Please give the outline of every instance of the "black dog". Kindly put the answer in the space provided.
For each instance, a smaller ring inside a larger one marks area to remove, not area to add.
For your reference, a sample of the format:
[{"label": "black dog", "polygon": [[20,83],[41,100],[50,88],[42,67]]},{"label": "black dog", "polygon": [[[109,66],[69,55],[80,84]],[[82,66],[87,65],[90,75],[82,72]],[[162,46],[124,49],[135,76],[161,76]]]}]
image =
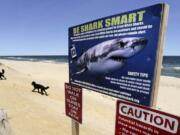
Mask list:
[{"label": "black dog", "polygon": [[39,94],[40,92],[43,96],[44,93],[47,97],[48,95],[46,91],[49,87],[49,86],[46,87],[40,84],[37,84],[37,83],[33,81],[31,84],[33,85],[34,89],[33,88],[32,92],[35,92],[36,88],[37,89]]},{"label": "black dog", "polygon": [[6,80],[6,77],[4,76],[5,70],[3,68],[1,73],[0,71],[0,79],[3,80],[3,79]]}]

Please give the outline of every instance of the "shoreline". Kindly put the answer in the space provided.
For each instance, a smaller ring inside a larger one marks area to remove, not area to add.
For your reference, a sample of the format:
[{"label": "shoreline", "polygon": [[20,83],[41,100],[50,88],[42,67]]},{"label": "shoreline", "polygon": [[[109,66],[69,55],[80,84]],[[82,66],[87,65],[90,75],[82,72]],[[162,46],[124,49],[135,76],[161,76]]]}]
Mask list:
[{"label": "shoreline", "polygon": [[[36,134],[41,135],[55,135],[59,134],[64,135],[70,134],[71,130],[71,119],[65,116],[64,99],[64,82],[68,82],[68,63],[50,63],[25,61],[5,60],[0,59],[0,63],[4,65],[0,65],[0,69],[5,68],[6,72],[7,80],[0,80],[0,108],[4,108],[7,112],[10,119],[10,123],[13,131],[18,135],[31,135]],[[115,116],[115,109],[116,99],[99,93],[88,90],[83,90],[83,123],[81,126],[81,134],[84,135],[107,135],[114,134]],[[156,109],[170,113],[180,116],[180,101],[179,97],[180,93],[180,78],[173,77],[161,76],[158,94],[157,105]],[[51,87],[46,91],[50,96],[41,95],[37,93],[31,92],[32,88],[31,83],[33,81],[37,81],[37,82]],[[106,126],[102,126],[103,122]]]},{"label": "shoreline", "polygon": [[32,62],[37,62],[52,63],[61,63],[59,64],[64,63],[68,63],[68,56],[60,55],[61,56],[55,55],[53,56],[14,56],[4,57],[4,58],[0,56],[0,60],[9,60],[16,61],[20,61],[29,62],[27,61]]}]

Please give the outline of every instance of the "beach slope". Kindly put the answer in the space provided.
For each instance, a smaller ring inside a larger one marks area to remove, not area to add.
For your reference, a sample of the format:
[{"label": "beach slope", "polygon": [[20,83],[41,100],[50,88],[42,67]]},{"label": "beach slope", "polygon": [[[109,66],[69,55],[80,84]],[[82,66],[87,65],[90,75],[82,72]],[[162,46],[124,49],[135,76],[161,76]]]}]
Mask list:
[{"label": "beach slope", "polygon": [[[41,62],[16,61],[10,60],[0,60],[0,72],[2,68],[7,72],[5,74],[8,80],[0,80],[0,107],[6,110],[8,114],[10,123],[14,133],[17,135],[71,135],[71,119],[65,116],[64,93],[64,82],[68,82],[68,65],[66,64],[45,63]],[[115,105],[116,99],[94,92],[87,90],[83,90],[83,123],[80,127],[80,135],[109,135],[114,134],[115,114]],[[178,115],[180,115],[180,97],[179,99],[180,91],[180,79],[172,77],[166,77],[162,76],[160,82],[160,88],[159,90],[157,108],[164,111]],[[47,90],[48,96],[42,95],[38,93],[32,91],[33,88],[31,84],[32,80],[42,84],[46,86],[50,86],[50,89]]]}]

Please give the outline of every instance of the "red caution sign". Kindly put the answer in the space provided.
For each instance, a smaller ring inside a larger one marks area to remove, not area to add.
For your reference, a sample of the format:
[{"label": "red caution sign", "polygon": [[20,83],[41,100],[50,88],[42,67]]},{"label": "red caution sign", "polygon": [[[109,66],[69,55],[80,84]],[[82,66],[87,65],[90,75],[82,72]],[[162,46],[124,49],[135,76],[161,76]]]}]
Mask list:
[{"label": "red caution sign", "polygon": [[118,100],[117,103],[116,118],[116,122],[115,135],[180,135],[180,117],[179,117],[166,113],[156,110],[145,107],[131,103]]},{"label": "red caution sign", "polygon": [[79,123],[82,123],[82,88],[78,86],[73,84],[65,83],[65,103],[66,115],[73,119]]}]

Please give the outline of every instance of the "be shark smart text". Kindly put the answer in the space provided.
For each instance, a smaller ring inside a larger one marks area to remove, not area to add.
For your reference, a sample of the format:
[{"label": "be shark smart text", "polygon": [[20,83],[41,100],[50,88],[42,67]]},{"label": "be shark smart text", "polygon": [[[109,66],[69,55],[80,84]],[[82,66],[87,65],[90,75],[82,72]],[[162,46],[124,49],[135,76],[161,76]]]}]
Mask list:
[{"label": "be shark smart text", "polygon": [[127,14],[119,15],[108,18],[107,18],[104,20],[100,20],[85,24],[78,26],[73,28],[73,34],[77,34],[89,31],[94,30],[105,28],[113,26],[121,25],[131,23],[141,22],[143,21],[144,13],[145,15],[145,10],[141,10],[143,11],[139,11]]}]

